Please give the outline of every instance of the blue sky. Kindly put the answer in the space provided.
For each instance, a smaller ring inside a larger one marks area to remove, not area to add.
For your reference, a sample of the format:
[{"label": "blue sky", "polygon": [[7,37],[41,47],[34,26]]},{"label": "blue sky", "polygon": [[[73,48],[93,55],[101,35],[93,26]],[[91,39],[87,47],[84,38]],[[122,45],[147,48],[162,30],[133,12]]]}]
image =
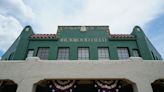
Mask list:
[{"label": "blue sky", "polygon": [[164,14],[162,14],[160,15],[155,19],[151,21],[151,22],[147,24],[147,27],[145,27],[145,30],[149,30],[146,32],[146,34],[156,48],[160,53],[164,59],[164,48],[163,50],[164,44],[164,25],[163,27],[164,23]]},{"label": "blue sky", "polygon": [[109,25],[111,33],[131,33],[134,26],[137,25],[141,26],[141,27],[154,45],[164,58],[164,51],[162,47],[164,47],[164,20],[164,0],[0,0],[0,58],[18,36],[22,30],[25,25],[31,25],[35,33],[56,33],[58,25]]}]

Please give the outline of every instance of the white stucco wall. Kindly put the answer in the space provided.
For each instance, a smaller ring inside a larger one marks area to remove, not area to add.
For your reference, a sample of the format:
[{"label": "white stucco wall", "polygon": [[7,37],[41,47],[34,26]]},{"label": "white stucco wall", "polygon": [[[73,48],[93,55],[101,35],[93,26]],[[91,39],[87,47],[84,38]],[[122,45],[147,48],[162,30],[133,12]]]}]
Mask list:
[{"label": "white stucco wall", "polygon": [[33,86],[34,84],[40,80],[47,79],[105,79],[127,79],[131,81],[136,84],[137,88],[135,86],[133,91],[138,92],[152,92],[151,83],[158,79],[164,79],[164,61],[143,60],[139,58],[131,58],[131,60],[89,60],[85,61],[79,60],[70,60],[66,61],[66,60],[62,61],[56,60],[44,60],[30,59],[23,61],[0,61],[0,79],[8,79],[12,80],[19,85],[18,86],[17,92],[32,92]]}]

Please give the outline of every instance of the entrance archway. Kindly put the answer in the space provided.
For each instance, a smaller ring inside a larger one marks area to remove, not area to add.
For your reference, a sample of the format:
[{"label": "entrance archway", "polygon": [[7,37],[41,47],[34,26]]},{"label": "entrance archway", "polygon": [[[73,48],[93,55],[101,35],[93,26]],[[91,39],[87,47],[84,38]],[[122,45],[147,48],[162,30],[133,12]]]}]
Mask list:
[{"label": "entrance archway", "polygon": [[0,92],[16,92],[17,88],[17,84],[11,80],[0,80]]},{"label": "entrance archway", "polygon": [[84,79],[80,80],[56,80],[50,79],[52,80],[46,79],[44,80],[42,80],[37,83],[36,84],[36,91],[34,92],[133,92],[133,90],[132,83],[127,80],[114,79],[104,80],[100,79],[92,80],[82,80]]},{"label": "entrance archway", "polygon": [[153,91],[154,92],[164,92],[164,79],[161,79],[157,80],[152,83],[151,84]]}]

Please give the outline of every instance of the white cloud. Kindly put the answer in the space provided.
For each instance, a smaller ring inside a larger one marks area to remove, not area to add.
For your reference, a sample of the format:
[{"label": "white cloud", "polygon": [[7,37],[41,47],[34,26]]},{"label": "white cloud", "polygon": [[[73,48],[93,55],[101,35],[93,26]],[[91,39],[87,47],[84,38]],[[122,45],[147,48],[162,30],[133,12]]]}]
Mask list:
[{"label": "white cloud", "polygon": [[0,14],[6,16],[12,16],[19,20],[21,22],[26,24],[26,23],[28,24],[29,22],[27,21],[33,21],[34,17],[35,17],[33,12],[32,12],[31,8],[26,5],[25,4],[22,0],[0,0]]},{"label": "white cloud", "polygon": [[93,0],[70,0],[69,2],[66,0],[62,0],[58,1],[56,0],[52,1],[40,0],[39,2],[32,0],[25,0],[25,2],[31,6],[37,17],[35,21],[37,23],[33,26],[37,26],[36,31],[40,33],[55,33],[56,29],[58,25],[109,25],[112,33],[130,33],[135,25],[139,25],[142,27],[144,27],[146,23],[150,22],[153,19],[159,14],[161,13],[164,5],[164,1],[162,0]]},{"label": "white cloud", "polygon": [[7,17],[0,15],[0,47],[2,51],[4,51],[10,47],[8,46],[12,46],[11,45],[18,36],[20,33],[22,29],[22,27],[19,22],[19,20],[18,22],[15,18],[11,17]]},{"label": "white cloud", "polygon": [[34,19],[34,17],[35,17],[33,12],[32,12],[31,8],[24,4],[25,3],[21,0],[0,0],[0,50],[5,51],[7,50],[18,36],[23,28],[22,25],[26,25],[31,22],[32,23]]},{"label": "white cloud", "polygon": [[[128,33],[132,31],[132,27],[133,27],[136,25],[141,25],[142,27],[147,23],[154,18],[160,13],[161,13],[161,9],[162,3],[164,6],[163,0],[100,0],[94,0],[94,3],[92,0],[88,0],[87,4],[85,7],[85,8],[78,16],[78,17],[74,19],[77,20],[81,21],[82,24],[99,24],[97,25],[105,24],[109,25],[111,29],[112,33]],[[76,21],[75,22],[76,24]]]}]

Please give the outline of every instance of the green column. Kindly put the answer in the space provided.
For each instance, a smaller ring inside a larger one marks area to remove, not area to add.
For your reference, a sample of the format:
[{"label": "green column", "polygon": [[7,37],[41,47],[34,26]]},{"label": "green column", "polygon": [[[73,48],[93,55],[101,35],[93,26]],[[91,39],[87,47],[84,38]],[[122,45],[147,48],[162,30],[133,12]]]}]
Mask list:
[{"label": "green column", "polygon": [[26,26],[21,33],[19,37],[19,43],[16,49],[14,57],[14,60],[24,60],[26,57],[26,52],[28,48],[29,42],[29,38],[33,33],[32,28],[30,26]]},{"label": "green column", "polygon": [[77,57],[78,53],[77,48],[76,46],[71,46],[70,49],[70,60],[77,60],[77,59],[78,55]]},{"label": "green column", "polygon": [[137,45],[139,49],[141,55],[144,60],[152,60],[153,58],[151,54],[151,52],[149,48],[146,40],[146,36],[143,31],[140,27],[136,26],[133,30],[132,34],[135,35],[137,39],[136,38]]},{"label": "green column", "polygon": [[49,55],[48,59],[51,60],[56,60],[57,58],[57,54],[58,50],[57,46],[52,46],[51,48],[50,46]]},{"label": "green column", "polygon": [[110,55],[110,59],[113,60],[118,60],[117,47],[111,46],[109,48]]},{"label": "green column", "polygon": [[97,60],[98,58],[98,52],[97,47],[90,46],[89,48],[89,52],[90,60]]}]

